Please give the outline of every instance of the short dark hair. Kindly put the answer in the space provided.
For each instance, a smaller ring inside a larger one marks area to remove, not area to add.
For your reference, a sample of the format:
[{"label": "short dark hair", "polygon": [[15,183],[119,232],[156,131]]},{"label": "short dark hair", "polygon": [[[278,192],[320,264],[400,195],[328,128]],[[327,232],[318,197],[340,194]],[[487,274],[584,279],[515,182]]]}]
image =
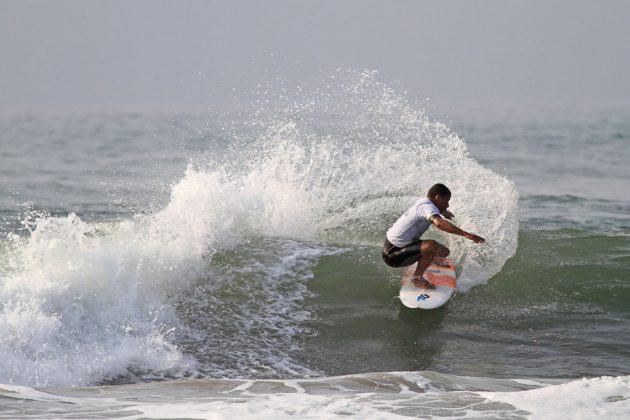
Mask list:
[{"label": "short dark hair", "polygon": [[427,194],[428,198],[434,197],[437,195],[444,197],[448,196],[449,198],[451,195],[451,191],[443,184],[440,183],[433,185],[429,190]]}]

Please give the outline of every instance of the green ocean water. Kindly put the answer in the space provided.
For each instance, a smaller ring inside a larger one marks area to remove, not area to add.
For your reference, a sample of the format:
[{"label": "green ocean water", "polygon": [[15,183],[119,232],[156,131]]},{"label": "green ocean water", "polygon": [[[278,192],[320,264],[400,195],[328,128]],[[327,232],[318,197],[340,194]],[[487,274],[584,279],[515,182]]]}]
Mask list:
[{"label": "green ocean water", "polygon": [[[406,365],[411,370],[428,370],[470,376],[490,376],[498,378],[533,377],[556,378],[627,374],[628,347],[628,317],[630,241],[625,235],[612,236],[567,229],[551,231],[528,231],[519,233],[519,250],[492,279],[467,293],[458,293],[445,308],[427,312],[406,309],[396,300],[398,276],[381,268],[378,260],[380,249],[373,247],[356,249],[344,255],[323,258],[315,271],[315,279],[309,284],[318,295],[313,300],[324,323],[318,328],[320,335],[311,339],[314,350],[311,356],[331,374],[349,374],[368,367],[376,371],[395,371]],[[358,267],[352,262],[373,254],[373,260]]]}]

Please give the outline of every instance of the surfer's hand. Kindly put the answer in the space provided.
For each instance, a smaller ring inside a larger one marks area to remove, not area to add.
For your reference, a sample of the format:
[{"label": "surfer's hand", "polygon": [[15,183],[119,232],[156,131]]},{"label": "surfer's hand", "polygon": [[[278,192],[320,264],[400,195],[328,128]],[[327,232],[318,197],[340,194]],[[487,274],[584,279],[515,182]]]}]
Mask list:
[{"label": "surfer's hand", "polygon": [[464,236],[468,239],[476,243],[481,243],[481,244],[485,243],[485,239],[477,235],[468,233]]}]

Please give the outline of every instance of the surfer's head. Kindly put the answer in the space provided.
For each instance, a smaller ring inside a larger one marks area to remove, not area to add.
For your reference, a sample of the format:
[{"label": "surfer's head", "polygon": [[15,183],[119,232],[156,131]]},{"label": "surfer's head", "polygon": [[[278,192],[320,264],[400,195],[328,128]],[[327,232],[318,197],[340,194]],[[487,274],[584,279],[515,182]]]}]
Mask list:
[{"label": "surfer's head", "polygon": [[451,191],[443,184],[439,183],[432,186],[428,191],[427,196],[438,208],[440,212],[444,212],[449,206],[449,201],[451,197]]}]

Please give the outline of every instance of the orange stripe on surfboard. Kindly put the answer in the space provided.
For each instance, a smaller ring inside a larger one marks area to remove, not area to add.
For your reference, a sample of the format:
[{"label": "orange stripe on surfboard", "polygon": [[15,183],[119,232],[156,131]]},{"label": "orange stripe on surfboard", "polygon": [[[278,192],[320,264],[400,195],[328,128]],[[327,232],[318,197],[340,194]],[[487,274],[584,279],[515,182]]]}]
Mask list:
[{"label": "orange stripe on surfboard", "polygon": [[428,281],[435,285],[439,285],[446,286],[452,288],[456,288],[456,280],[454,277],[436,274],[427,270],[424,275]]},{"label": "orange stripe on surfboard", "polygon": [[[455,267],[453,264],[443,265],[432,264],[425,272],[423,276],[432,284],[445,286],[451,288],[456,288]],[[415,270],[416,265],[414,264],[405,271],[403,275],[403,281],[411,281],[411,278]]]}]

